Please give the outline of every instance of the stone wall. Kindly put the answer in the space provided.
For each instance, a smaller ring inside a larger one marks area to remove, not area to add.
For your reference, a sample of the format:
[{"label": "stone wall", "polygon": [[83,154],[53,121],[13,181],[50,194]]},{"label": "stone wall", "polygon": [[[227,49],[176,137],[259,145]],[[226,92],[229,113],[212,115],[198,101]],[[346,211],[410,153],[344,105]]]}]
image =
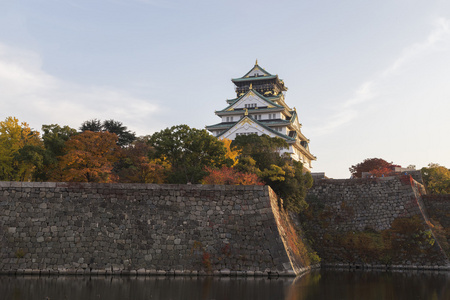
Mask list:
[{"label": "stone wall", "polygon": [[289,222],[280,223],[280,219],[287,221],[285,212],[279,209],[277,197],[269,187],[257,186],[158,185],[150,184],[116,184],[40,183],[0,182],[0,271],[4,273],[26,273],[155,274],[239,274],[246,275],[271,274],[292,275],[302,271],[306,264],[294,255],[296,249],[285,249],[286,232],[291,230]]},{"label": "stone wall", "polygon": [[442,247],[445,251],[448,257],[450,257],[450,194],[446,194],[442,195],[424,195],[422,198],[429,216],[430,221],[433,227],[433,230],[438,237],[439,240]]},{"label": "stone wall", "polygon": [[388,267],[448,268],[448,260],[429,221],[425,206],[421,197],[425,192],[423,186],[412,179],[408,174],[404,176],[366,179],[334,180],[330,179],[316,180],[307,197],[307,201],[310,205],[308,209],[304,214],[302,220],[309,237],[314,243],[313,247],[322,259],[323,265],[349,265]]},{"label": "stone wall", "polygon": [[444,227],[450,227],[450,194],[444,194],[442,195],[426,195],[422,196],[425,206],[429,214],[430,218],[434,218],[441,223]]}]

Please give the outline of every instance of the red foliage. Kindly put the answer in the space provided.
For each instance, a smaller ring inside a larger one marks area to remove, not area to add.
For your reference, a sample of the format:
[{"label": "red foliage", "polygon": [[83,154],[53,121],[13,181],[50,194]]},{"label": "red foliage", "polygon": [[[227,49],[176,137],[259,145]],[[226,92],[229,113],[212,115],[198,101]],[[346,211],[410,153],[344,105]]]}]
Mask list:
[{"label": "red foliage", "polygon": [[378,177],[388,176],[391,172],[392,174],[392,168],[385,167],[381,167],[383,168],[375,169],[371,170],[370,172],[373,176]]},{"label": "red foliage", "polygon": [[388,162],[383,159],[377,158],[373,158],[369,159],[366,159],[362,162],[356,165],[352,165],[349,169],[352,175],[357,178],[361,178],[363,172],[369,172],[379,177],[383,176],[381,175],[386,175],[392,172],[394,166],[397,166],[390,163]]},{"label": "red foliage", "polygon": [[204,168],[208,173],[209,171],[209,175],[205,176],[202,181],[202,184],[210,184],[233,185],[265,185],[261,181],[256,174],[248,173],[242,173],[237,171],[232,168],[224,166],[220,169],[215,169],[208,167]]}]

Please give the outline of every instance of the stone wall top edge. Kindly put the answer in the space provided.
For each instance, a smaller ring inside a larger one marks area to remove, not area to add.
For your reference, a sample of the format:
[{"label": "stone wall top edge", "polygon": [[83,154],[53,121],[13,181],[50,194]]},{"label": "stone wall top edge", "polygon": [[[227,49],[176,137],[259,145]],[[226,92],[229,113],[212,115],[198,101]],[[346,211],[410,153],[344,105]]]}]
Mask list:
[{"label": "stone wall top edge", "polygon": [[336,185],[340,184],[355,185],[359,185],[376,182],[377,183],[399,180],[399,177],[393,176],[389,176],[391,177],[370,178],[363,178],[341,179],[318,179],[314,180],[314,185],[328,184],[332,184]]},{"label": "stone wall top edge", "polygon": [[213,185],[191,184],[157,184],[135,183],[94,183],[72,182],[30,182],[8,181],[0,181],[0,188],[72,188],[95,189],[103,188],[104,189],[144,189],[148,190],[155,189],[163,189],[170,190],[174,189],[185,190],[218,190],[259,191],[263,191],[266,186],[254,185]]}]

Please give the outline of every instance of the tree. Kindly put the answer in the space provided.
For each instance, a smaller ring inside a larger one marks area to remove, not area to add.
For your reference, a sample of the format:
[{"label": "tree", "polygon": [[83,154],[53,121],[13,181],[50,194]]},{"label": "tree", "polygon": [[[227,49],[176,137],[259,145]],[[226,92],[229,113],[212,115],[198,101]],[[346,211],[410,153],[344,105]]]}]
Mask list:
[{"label": "tree", "polygon": [[68,126],[64,126],[62,127],[56,124],[49,125],[43,125],[42,128],[43,133],[42,138],[44,145],[45,149],[44,156],[44,164],[43,168],[39,170],[36,174],[37,179],[42,181],[46,181],[52,178],[57,178],[61,177],[61,171],[59,163],[59,159],[65,154],[65,145],[68,140],[73,136],[77,134],[76,129],[71,128]]},{"label": "tree", "polygon": [[62,127],[57,124],[52,124],[50,125],[43,125],[42,128],[43,133],[42,138],[44,143],[45,149],[51,152],[55,156],[60,156],[65,154],[64,150],[65,144],[71,137],[77,134],[77,130],[68,126],[64,126]]},{"label": "tree", "polygon": [[259,136],[255,134],[238,136],[231,144],[241,150],[238,163],[235,167],[236,170],[255,173],[264,182],[270,186],[283,200],[284,207],[290,210],[299,213],[306,205],[305,198],[307,190],[312,186],[312,178],[309,172],[303,173],[303,166],[301,162],[295,161],[288,155],[280,155],[279,150],[288,147],[286,141],[280,138],[273,138],[266,135]]},{"label": "tree", "polygon": [[259,136],[256,134],[252,134],[248,135],[241,135],[236,137],[231,146],[241,150],[241,154],[239,160],[242,157],[249,156],[253,158],[256,163],[256,167],[262,170],[267,169],[271,169],[271,165],[278,164],[280,161],[281,157],[278,150],[284,148],[289,147],[285,140],[277,137],[273,138],[266,135]]},{"label": "tree", "polygon": [[86,131],[82,133],[71,137],[66,143],[64,151],[67,153],[61,157],[60,164],[62,173],[60,178],[54,178],[63,181],[88,182],[113,182],[117,179],[112,175],[113,164],[119,159],[120,153],[120,148],[116,145],[117,141],[117,135],[107,132],[98,132]]},{"label": "tree", "polygon": [[164,158],[158,158],[150,159],[149,155],[153,149],[145,138],[140,138],[131,145],[123,150],[123,155],[119,162],[114,167],[115,171],[119,177],[119,182],[134,183],[157,183],[159,184],[166,183],[168,175],[171,169],[170,163]]},{"label": "tree", "polygon": [[79,129],[79,130],[83,132],[86,131],[99,132],[103,131],[103,126],[100,120],[96,119],[92,119],[84,122],[82,124]]},{"label": "tree", "polygon": [[225,157],[227,161],[227,165],[231,166],[231,167],[235,166],[238,162],[238,158],[241,152],[241,151],[236,148],[231,146],[232,140],[224,138],[225,139],[221,139],[225,147],[226,151]]},{"label": "tree", "polygon": [[40,172],[44,169],[45,159],[45,150],[41,145],[37,145],[27,144],[21,148],[15,153],[14,158],[14,165],[17,171],[17,176],[15,180],[22,181],[35,181],[39,179]]},{"label": "tree", "polygon": [[433,194],[450,194],[450,170],[445,167],[435,163],[430,163],[427,167],[423,167],[421,170],[422,175],[427,192]]},{"label": "tree", "polygon": [[199,183],[202,178],[207,174],[204,167],[220,167],[224,164],[226,151],[223,142],[210,135],[206,130],[201,130],[190,127],[186,125],[178,125],[163,130],[159,132],[154,133],[150,139],[150,144],[155,150],[151,158],[167,158],[172,167],[172,170],[168,178],[169,183]]},{"label": "tree", "polygon": [[118,136],[118,140],[117,144],[121,147],[125,147],[129,145],[134,141],[136,140],[136,136],[134,132],[129,131],[126,126],[124,126],[121,122],[117,121],[110,119],[112,120],[105,120],[103,123],[103,130],[109,132],[114,133]]},{"label": "tree", "polygon": [[107,131],[116,134],[118,137],[117,145],[121,147],[126,147],[131,144],[135,139],[136,141],[136,136],[134,132],[129,131],[126,126],[124,126],[122,122],[116,121],[112,119],[106,120],[102,123],[99,119],[92,119],[87,121],[83,122],[79,129],[83,132],[86,131],[98,132]]},{"label": "tree", "polygon": [[32,130],[26,122],[19,123],[18,119],[14,117],[7,117],[4,121],[0,122],[0,180],[21,181],[29,181],[33,179],[33,175],[37,168],[41,166],[43,159],[42,154],[43,144],[39,137],[39,132]]},{"label": "tree", "polygon": [[352,176],[357,178],[361,178],[363,172],[371,172],[375,176],[380,177],[387,174],[391,173],[393,169],[396,165],[394,165],[380,158],[369,158],[371,159],[366,159],[362,162],[355,165],[352,165],[349,169]]}]

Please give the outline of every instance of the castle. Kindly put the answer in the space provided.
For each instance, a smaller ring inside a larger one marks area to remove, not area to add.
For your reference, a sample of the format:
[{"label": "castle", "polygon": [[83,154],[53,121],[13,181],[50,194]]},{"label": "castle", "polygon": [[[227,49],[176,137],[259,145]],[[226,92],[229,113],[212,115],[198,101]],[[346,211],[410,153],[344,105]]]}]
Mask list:
[{"label": "castle", "polygon": [[317,158],[309,152],[309,140],[302,134],[297,112],[295,108],[291,109],[285,102],[285,93],[288,89],[278,75],[273,75],[268,72],[258,65],[257,60],[252,69],[243,76],[231,80],[235,84],[236,98],[226,100],[228,106],[214,113],[221,118],[221,122],[215,125],[205,126],[217,138],[234,140],[236,136],[253,134],[264,135],[283,138],[288,143],[289,147],[285,149],[280,149],[280,154],[288,153],[293,159],[302,162],[305,170],[310,172],[312,167],[311,162]]}]

